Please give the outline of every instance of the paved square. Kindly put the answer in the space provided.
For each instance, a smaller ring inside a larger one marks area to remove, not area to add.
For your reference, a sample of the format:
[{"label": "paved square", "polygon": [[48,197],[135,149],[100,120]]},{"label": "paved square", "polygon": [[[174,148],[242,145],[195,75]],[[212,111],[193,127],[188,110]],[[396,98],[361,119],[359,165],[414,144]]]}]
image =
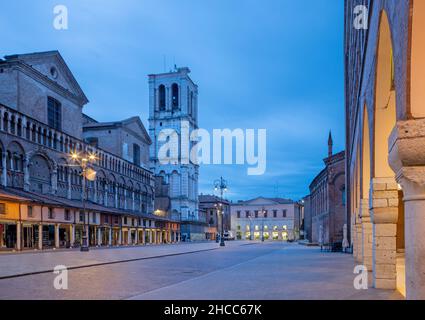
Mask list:
[{"label": "paved square", "polygon": [[[93,250],[86,255],[77,251],[28,254],[0,255],[1,276],[6,277],[0,280],[0,299],[169,299],[173,300],[188,299],[220,299],[253,300],[270,299],[274,300],[297,299],[402,299],[401,295],[394,291],[370,289],[358,291],[353,288],[354,265],[352,256],[338,253],[322,253],[318,248],[306,247],[295,244],[267,243],[229,242],[225,248],[220,248],[216,243],[182,244],[172,246],[142,247]],[[54,274],[49,271],[57,263],[77,268],[69,271],[69,290],[56,290],[53,286]],[[45,273],[7,278],[13,274],[44,271]],[[121,262],[118,261],[134,259],[133,261]]]}]

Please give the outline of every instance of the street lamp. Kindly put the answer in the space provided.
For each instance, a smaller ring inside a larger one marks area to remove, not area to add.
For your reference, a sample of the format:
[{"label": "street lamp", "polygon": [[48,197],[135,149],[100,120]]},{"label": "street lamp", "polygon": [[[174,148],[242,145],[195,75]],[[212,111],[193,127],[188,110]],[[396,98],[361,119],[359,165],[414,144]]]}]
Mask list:
[{"label": "street lamp", "polygon": [[218,207],[217,205],[218,211],[218,212],[221,211],[221,235],[220,246],[223,247],[225,246],[224,237],[224,220],[223,201],[223,193],[228,191],[227,190],[227,181],[226,181],[221,177],[220,179],[215,181],[214,183],[215,189],[215,191],[220,191],[220,202]]},{"label": "street lamp", "polygon": [[262,210],[261,215],[262,213],[262,234],[261,241],[264,242],[264,224],[265,214],[266,212],[263,206]]},{"label": "street lamp", "polygon": [[96,178],[96,171],[91,168],[90,164],[94,163],[97,159],[96,155],[93,153],[86,153],[88,152],[81,153],[71,152],[71,159],[75,165],[80,167],[82,171],[82,196],[83,218],[84,216],[83,223],[83,227],[82,244],[80,250],[83,252],[88,252],[89,250],[88,239],[86,225],[86,217],[85,210],[87,191],[86,183],[86,179],[93,182]]}]

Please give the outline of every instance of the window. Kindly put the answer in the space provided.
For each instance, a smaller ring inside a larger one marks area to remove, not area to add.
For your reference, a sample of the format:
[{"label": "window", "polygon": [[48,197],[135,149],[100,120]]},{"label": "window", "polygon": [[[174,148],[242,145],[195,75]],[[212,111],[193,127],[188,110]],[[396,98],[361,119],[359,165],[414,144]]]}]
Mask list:
[{"label": "window", "polygon": [[48,97],[48,125],[53,128],[57,130],[61,130],[61,103],[55,99],[51,97]]},{"label": "window", "polygon": [[132,226],[135,226],[135,219],[132,219]]},{"label": "window", "polygon": [[54,213],[52,208],[48,208],[48,219],[54,219]]},{"label": "window", "polygon": [[263,211],[264,215],[264,218],[267,218],[268,216],[268,211],[266,210]]},{"label": "window", "polygon": [[114,220],[116,225],[117,224],[119,223],[119,218],[116,216]]},{"label": "window", "polygon": [[287,216],[287,210],[285,209],[281,212],[283,212],[283,217],[286,218]]},{"label": "window", "polygon": [[84,212],[82,211],[80,211],[79,216],[79,220],[80,222],[84,222],[85,218],[84,220]]},{"label": "window", "polygon": [[90,137],[85,139],[88,144],[94,147],[98,147],[98,138],[96,137]]},{"label": "window", "polygon": [[105,223],[109,223],[109,216],[107,215],[104,216],[104,221]]},{"label": "window", "polygon": [[246,218],[249,218],[250,216],[250,211],[246,211],[245,214],[246,212]]},{"label": "window", "polygon": [[6,204],[4,203],[0,203],[0,213],[1,215],[5,215],[6,213]]},{"label": "window", "polygon": [[28,217],[33,217],[33,207],[32,206],[28,206]]},{"label": "window", "polygon": [[241,211],[237,211],[237,218],[240,218],[241,216]]},{"label": "window", "polygon": [[273,210],[273,217],[276,218],[277,218],[277,210]]},{"label": "window", "polygon": [[137,144],[133,144],[133,163],[138,166],[140,166],[140,146]]},{"label": "window", "polygon": [[70,212],[67,208],[65,211],[65,216],[64,217],[66,221],[70,221]]},{"label": "window", "polygon": [[259,213],[256,209],[255,214],[255,218],[258,218],[258,213]]},{"label": "window", "polygon": [[127,217],[124,217],[124,224],[127,224]]},{"label": "window", "polygon": [[92,213],[92,222],[95,223],[96,223],[97,219],[96,221],[96,213]]},{"label": "window", "polygon": [[179,89],[177,84],[175,82],[172,86],[172,105],[173,109],[177,109],[179,106]]},{"label": "window", "polygon": [[143,220],[143,226],[146,227],[146,220]]},{"label": "window", "polygon": [[164,85],[160,85],[159,88],[158,96],[159,104],[159,110],[162,111],[166,109],[166,92],[165,87]]}]

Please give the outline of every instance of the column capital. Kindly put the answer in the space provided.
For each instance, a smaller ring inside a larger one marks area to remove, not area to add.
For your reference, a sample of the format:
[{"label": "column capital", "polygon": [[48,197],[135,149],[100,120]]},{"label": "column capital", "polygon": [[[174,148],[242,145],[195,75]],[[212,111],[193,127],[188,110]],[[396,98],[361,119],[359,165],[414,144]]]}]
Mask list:
[{"label": "column capital", "polygon": [[417,120],[398,121],[389,138],[389,164],[396,174],[396,179],[400,184],[404,178],[412,181],[420,185],[425,185],[425,177],[423,174],[425,170],[425,119],[415,119]]}]

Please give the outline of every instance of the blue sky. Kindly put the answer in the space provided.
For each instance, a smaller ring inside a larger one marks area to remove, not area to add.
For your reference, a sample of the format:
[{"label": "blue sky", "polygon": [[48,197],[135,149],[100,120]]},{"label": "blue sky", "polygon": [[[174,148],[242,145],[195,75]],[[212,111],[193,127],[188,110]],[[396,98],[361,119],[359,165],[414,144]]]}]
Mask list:
[{"label": "blue sky", "polygon": [[[236,200],[261,196],[299,198],[308,194],[308,184],[323,167],[323,159],[327,154],[327,135],[332,128],[336,152],[344,149],[343,1],[327,0],[201,0],[63,0],[49,1],[18,0],[3,3],[0,13],[0,28],[2,35],[0,55],[51,50],[59,50],[90,101],[84,112],[100,121],[120,120],[138,114],[147,127],[148,107],[147,74],[164,72],[164,55],[169,70],[175,62],[179,66],[189,66],[192,71],[191,77],[199,86],[199,126],[206,129],[221,128],[267,128],[267,172],[261,176],[248,176],[244,166],[205,166],[200,169],[200,192],[212,193],[214,179],[224,176],[229,182],[229,198]],[[53,29],[53,7],[58,4],[67,5],[69,12],[69,29],[60,31]]]}]

